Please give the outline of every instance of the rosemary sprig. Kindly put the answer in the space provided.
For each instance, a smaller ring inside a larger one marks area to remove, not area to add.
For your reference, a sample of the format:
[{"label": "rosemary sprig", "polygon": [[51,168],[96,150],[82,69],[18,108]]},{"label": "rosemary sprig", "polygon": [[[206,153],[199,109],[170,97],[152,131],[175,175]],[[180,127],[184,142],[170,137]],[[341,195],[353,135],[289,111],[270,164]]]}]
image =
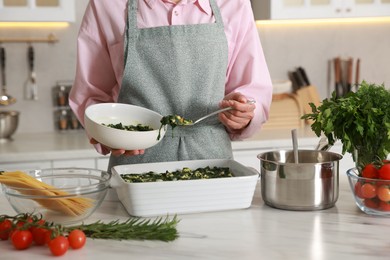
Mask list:
[{"label": "rosemary sprig", "polygon": [[15,216],[4,215],[0,215],[0,223],[5,220],[8,219],[12,221],[15,227],[16,223],[21,221],[26,224],[19,228],[28,229],[32,227],[38,227],[52,230],[55,235],[64,234],[69,234],[72,230],[77,229],[82,230],[86,236],[95,239],[130,240],[159,240],[167,242],[175,240],[179,236],[176,227],[179,221],[175,215],[171,220],[167,215],[165,218],[159,217],[153,220],[149,219],[145,219],[138,217],[133,217],[121,222],[117,220],[106,223],[99,221],[89,224],[83,224],[72,226],[63,226],[57,223],[51,222],[39,223],[40,220],[44,220],[40,214],[22,213]]},{"label": "rosemary sprig", "polygon": [[172,219],[160,217],[154,220],[138,218],[131,218],[123,222],[117,220],[106,223],[100,221],[90,224],[83,224],[64,228],[68,232],[74,229],[80,229],[85,233],[87,237],[94,238],[103,239],[126,240],[157,240],[166,241],[166,242],[175,240],[179,236],[177,231],[176,226],[179,221],[176,216]]}]

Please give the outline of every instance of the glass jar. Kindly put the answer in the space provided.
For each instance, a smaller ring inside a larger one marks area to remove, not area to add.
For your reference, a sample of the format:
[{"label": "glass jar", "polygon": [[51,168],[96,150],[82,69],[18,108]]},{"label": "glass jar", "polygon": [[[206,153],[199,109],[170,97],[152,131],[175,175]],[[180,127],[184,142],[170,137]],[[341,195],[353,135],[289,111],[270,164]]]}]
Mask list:
[{"label": "glass jar", "polygon": [[64,109],[62,111],[61,109],[58,117],[58,126],[60,130],[64,130],[68,129],[68,111]]},{"label": "glass jar", "polygon": [[59,86],[57,94],[57,105],[60,106],[66,106],[68,103],[68,94],[67,87],[65,86]]}]

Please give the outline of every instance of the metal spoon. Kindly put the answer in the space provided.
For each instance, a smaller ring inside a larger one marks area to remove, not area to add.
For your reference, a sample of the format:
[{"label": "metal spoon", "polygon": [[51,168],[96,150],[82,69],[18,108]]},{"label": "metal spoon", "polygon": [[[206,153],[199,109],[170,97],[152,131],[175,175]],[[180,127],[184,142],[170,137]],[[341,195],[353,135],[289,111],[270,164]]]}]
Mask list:
[{"label": "metal spoon", "polygon": [[[232,107],[225,107],[227,108],[220,109],[204,116],[198,119],[192,123],[184,125],[187,126],[192,126],[212,116],[226,111],[231,110],[234,108]],[[254,100],[249,100],[245,103],[249,104],[253,104],[257,102]]]},{"label": "metal spoon", "polygon": [[5,106],[10,105],[16,102],[16,99],[11,96],[7,94],[6,80],[5,75],[5,62],[6,58],[5,55],[5,51],[4,47],[1,47],[0,50],[0,62],[2,81],[2,87],[0,97],[0,105]]}]

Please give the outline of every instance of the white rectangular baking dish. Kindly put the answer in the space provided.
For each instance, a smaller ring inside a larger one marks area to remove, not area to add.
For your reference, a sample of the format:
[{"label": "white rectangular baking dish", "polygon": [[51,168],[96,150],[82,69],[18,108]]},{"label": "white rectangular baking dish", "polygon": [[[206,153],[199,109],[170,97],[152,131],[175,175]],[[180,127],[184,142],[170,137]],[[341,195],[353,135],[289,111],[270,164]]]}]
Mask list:
[{"label": "white rectangular baking dish", "polygon": [[[116,166],[112,168],[112,174],[111,185],[116,191],[119,199],[130,215],[143,217],[152,216],[204,212],[248,208],[251,204],[259,174],[255,169],[247,167],[233,160],[216,159],[218,160],[203,160],[181,161],[154,163],[123,165]],[[192,169],[203,168],[208,166],[213,167],[229,167],[233,173],[235,177],[178,181],[167,181],[136,183],[127,183],[121,178],[120,174],[139,173],[143,173],[151,171],[159,173],[167,171],[171,171],[180,170],[185,167]]]}]

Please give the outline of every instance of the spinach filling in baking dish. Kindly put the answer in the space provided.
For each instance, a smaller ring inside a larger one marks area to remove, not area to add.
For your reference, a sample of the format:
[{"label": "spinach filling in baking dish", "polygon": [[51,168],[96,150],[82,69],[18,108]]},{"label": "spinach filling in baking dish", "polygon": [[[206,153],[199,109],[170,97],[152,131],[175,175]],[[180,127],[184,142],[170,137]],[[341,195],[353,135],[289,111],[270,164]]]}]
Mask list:
[{"label": "spinach filling in baking dish", "polygon": [[234,176],[229,167],[210,167],[209,166],[202,168],[198,168],[194,170],[187,167],[185,167],[180,170],[172,171],[168,171],[161,173],[154,172],[152,171],[144,173],[128,173],[120,175],[125,182],[132,183],[150,182],[165,181],[193,180],[202,179],[223,178],[230,177],[234,177]]}]

